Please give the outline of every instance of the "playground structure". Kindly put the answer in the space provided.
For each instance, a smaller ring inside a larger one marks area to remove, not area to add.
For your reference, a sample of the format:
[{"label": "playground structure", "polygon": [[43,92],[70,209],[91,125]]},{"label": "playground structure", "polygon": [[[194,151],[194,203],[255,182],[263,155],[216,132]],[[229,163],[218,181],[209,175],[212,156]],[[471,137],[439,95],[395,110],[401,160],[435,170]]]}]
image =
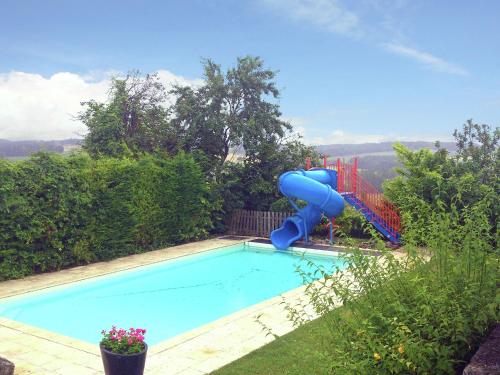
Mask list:
[{"label": "playground structure", "polygon": [[[332,231],[334,218],[342,213],[345,201],[359,212],[388,240],[395,245],[400,243],[401,224],[397,209],[385,198],[383,194],[358,173],[358,158],[354,159],[353,163],[345,163],[339,159],[333,164],[328,164],[326,156],[323,160],[323,166],[319,168],[311,168],[311,158],[306,158],[306,169],[287,172],[280,176],[279,187],[281,193],[287,197],[297,213],[286,219],[281,227],[271,232],[270,238],[275,247],[282,250],[286,249],[294,242],[303,238],[308,242],[311,231],[320,222],[323,215],[330,219],[330,232],[332,237]],[[298,199],[308,202],[307,207],[299,208],[293,200]]]}]

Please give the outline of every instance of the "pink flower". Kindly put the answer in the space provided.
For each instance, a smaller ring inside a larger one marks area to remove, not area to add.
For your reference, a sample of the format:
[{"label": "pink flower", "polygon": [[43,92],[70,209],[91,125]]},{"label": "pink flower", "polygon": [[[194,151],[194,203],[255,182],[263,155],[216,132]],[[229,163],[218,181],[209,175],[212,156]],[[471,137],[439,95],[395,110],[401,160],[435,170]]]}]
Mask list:
[{"label": "pink flower", "polygon": [[103,345],[109,350],[115,353],[120,353],[137,352],[144,349],[144,335],[147,330],[140,328],[135,328],[131,327],[127,330],[122,328],[117,329],[117,327],[113,325],[111,330],[108,333],[105,329],[101,331],[103,337],[100,344]]}]

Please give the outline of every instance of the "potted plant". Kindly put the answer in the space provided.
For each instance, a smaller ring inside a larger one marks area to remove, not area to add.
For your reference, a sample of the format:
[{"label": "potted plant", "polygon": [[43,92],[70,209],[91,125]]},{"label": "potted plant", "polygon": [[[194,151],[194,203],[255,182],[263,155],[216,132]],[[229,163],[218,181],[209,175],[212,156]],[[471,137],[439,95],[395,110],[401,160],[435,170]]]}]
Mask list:
[{"label": "potted plant", "polygon": [[106,330],[101,331],[103,336],[100,345],[101,354],[106,375],[142,375],[144,371],[147,349],[147,345],[144,341],[145,329],[137,328],[131,328],[128,330],[122,329],[118,329],[113,325],[112,328],[108,333]]}]

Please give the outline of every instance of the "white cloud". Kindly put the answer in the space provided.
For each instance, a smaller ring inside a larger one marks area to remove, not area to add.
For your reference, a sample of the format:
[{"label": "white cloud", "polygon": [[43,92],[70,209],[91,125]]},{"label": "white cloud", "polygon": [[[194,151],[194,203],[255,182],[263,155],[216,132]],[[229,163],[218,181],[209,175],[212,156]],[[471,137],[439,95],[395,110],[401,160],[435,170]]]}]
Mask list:
[{"label": "white cloud", "polygon": [[[92,72],[86,75],[82,75],[66,72],[57,73],[47,78],[37,74],[14,71],[9,73],[0,74],[0,102],[2,106],[0,110],[0,138],[15,140],[24,139],[61,139],[82,136],[87,129],[79,122],[74,120],[73,116],[81,110],[80,102],[92,99],[103,102],[107,97],[109,88],[111,73]],[[196,85],[202,84],[201,80],[190,80],[176,75],[166,70],[159,70],[158,74],[161,80],[167,87],[173,84]],[[117,72],[112,72],[115,76]]]},{"label": "white cloud", "polygon": [[362,31],[359,24],[359,20],[356,14],[344,8],[338,0],[261,0],[262,3],[268,7],[286,15],[296,21],[304,21],[312,24],[320,28],[333,33],[357,37],[362,36]]},{"label": "white cloud", "polygon": [[429,53],[421,51],[408,47],[398,44],[387,43],[382,46],[390,52],[413,59],[414,60],[421,63],[430,68],[437,71],[444,72],[450,74],[466,76],[469,75],[467,70],[455,64],[446,61]]},{"label": "white cloud", "polygon": [[157,73],[160,80],[165,86],[167,90],[171,88],[174,85],[188,86],[197,87],[203,85],[204,81],[201,79],[188,79],[184,77],[175,74],[167,70],[158,70]]}]

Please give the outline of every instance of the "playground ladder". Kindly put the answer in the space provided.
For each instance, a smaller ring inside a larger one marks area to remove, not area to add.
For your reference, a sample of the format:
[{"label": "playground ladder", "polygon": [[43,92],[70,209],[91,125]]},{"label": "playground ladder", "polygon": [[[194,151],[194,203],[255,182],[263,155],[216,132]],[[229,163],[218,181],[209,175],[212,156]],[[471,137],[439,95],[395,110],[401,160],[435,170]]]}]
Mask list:
[{"label": "playground ladder", "polygon": [[[337,191],[343,196],[344,200],[359,212],[383,235],[392,243],[399,244],[400,240],[401,226],[400,218],[396,207],[386,199],[382,192],[381,192],[370,183],[358,174],[358,160],[356,157],[353,163],[346,163],[337,158],[336,164],[328,164],[326,158],[323,159],[323,168],[337,170]],[[306,158],[306,169],[310,169],[311,165],[310,158]]]}]

